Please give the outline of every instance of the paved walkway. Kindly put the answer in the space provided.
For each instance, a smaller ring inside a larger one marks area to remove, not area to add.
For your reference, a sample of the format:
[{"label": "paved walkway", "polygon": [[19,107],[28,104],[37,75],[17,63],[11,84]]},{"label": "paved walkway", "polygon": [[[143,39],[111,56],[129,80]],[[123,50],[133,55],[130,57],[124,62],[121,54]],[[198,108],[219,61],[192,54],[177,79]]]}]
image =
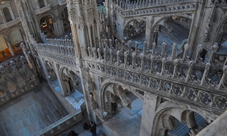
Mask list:
[{"label": "paved walkway", "polygon": [[48,86],[47,84],[42,84],[42,85],[31,91],[19,97],[0,107],[0,136],[32,136],[33,134],[49,125],[60,119],[68,114],[64,107],[56,97]]},{"label": "paved walkway", "polygon": [[[97,126],[97,136],[106,136],[102,133],[105,132],[102,130],[107,128],[107,127],[111,128],[111,130],[119,134],[117,135],[128,136],[139,136],[141,123],[142,109],[143,105],[143,101],[141,100],[131,93],[128,95],[127,95],[132,101],[132,109],[130,110],[127,108],[123,107],[119,108],[119,110],[117,114],[113,117],[108,120],[103,124],[102,124],[99,126]],[[83,127],[83,123],[86,122],[88,123],[90,121],[88,121],[85,116],[83,122],[78,123],[60,134],[57,136],[68,136],[69,132],[73,130],[81,136],[91,136],[91,132],[90,134],[89,130],[84,130]],[[111,134],[113,135],[105,135],[108,136],[115,136],[115,134]]]},{"label": "paved walkway", "polygon": [[[75,132],[79,134],[79,136],[92,136],[89,130],[84,130],[83,127],[83,123],[86,122],[88,123],[90,121],[83,121],[85,122],[81,122],[73,126],[67,130],[58,135],[59,136],[69,136],[67,135],[71,132],[70,131],[74,130]],[[97,126],[97,130],[96,133],[97,131],[97,136],[101,136],[102,133],[101,128],[103,126]]]},{"label": "paved walkway", "polygon": [[133,100],[131,105],[132,107],[132,109],[130,111],[129,109],[124,107],[120,108],[118,113],[113,117],[106,122],[105,125],[109,127],[114,131],[123,136],[139,136],[141,123],[142,109],[143,102],[138,98],[134,99],[136,100]]}]

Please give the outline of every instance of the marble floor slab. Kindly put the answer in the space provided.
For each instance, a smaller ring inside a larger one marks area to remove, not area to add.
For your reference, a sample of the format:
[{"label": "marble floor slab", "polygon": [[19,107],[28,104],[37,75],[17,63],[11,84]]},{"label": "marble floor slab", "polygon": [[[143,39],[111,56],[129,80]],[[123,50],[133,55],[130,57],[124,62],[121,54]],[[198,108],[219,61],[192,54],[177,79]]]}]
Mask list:
[{"label": "marble floor slab", "polygon": [[68,114],[64,107],[63,106],[53,93],[47,84],[42,84],[42,85],[27,93],[19,97],[0,107],[0,136],[31,136],[37,132],[38,131],[46,127],[65,116]]}]

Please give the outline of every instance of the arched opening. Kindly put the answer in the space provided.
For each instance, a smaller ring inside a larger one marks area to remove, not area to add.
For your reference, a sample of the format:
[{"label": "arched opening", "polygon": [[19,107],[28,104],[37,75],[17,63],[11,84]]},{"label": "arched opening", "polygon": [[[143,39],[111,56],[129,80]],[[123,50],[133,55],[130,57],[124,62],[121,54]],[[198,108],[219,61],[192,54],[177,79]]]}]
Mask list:
[{"label": "arched opening", "polygon": [[4,15],[7,22],[11,21],[12,19],[12,17],[8,8],[6,6],[3,10]]},{"label": "arched opening", "polygon": [[143,48],[143,42],[145,41],[145,37],[146,23],[144,20],[133,20],[129,22],[128,22],[124,29],[124,39],[127,43],[128,40],[131,40],[132,42],[132,46],[135,47],[135,41],[139,42],[138,43],[138,48],[141,49]]},{"label": "arched opening", "polygon": [[10,50],[3,35],[0,35],[0,62],[2,62],[12,57],[11,52],[10,54]]},{"label": "arched opening", "polygon": [[182,55],[183,51],[183,48],[188,39],[189,35],[190,28],[191,24],[191,19],[183,17],[173,16],[175,17],[164,18],[166,19],[162,20],[157,24],[154,27],[152,42],[158,43],[157,44],[157,52],[161,52],[162,48],[161,46],[164,41],[167,44],[165,52],[169,57],[171,54],[173,42],[174,43],[177,45],[177,50],[176,55]]},{"label": "arched opening", "polygon": [[72,83],[75,90],[76,90],[83,94],[83,91],[80,77],[73,71],[69,71],[69,72],[71,76]]},{"label": "arched opening", "polygon": [[48,37],[54,37],[55,36],[54,32],[53,19],[51,15],[47,15],[45,16],[40,19],[40,24],[41,32],[43,33]]},{"label": "arched opening", "polygon": [[22,51],[21,45],[20,47],[21,42],[24,42],[20,29],[16,28],[15,28],[13,29],[9,32],[9,38],[13,51],[16,55],[21,53]]},{"label": "arched opening", "polygon": [[61,13],[62,20],[63,22],[64,30],[67,35],[69,35],[71,31],[70,23],[68,19],[68,14],[67,7],[65,7]]},{"label": "arched opening", "polygon": [[[120,133],[122,135],[139,135],[141,123],[142,109],[143,105],[143,101],[133,93],[131,92],[126,88],[122,88],[122,86],[120,85],[114,84],[110,84],[105,90],[105,95],[103,96],[104,102],[104,111],[103,115],[107,118],[111,117],[111,119],[104,125],[111,126],[118,122],[122,122],[122,123],[117,124],[120,126],[116,128],[116,131]],[[128,130],[128,126],[134,130],[130,131],[122,131],[125,129],[126,130],[127,129]],[[123,122],[121,118],[124,118]]]},{"label": "arched opening", "polygon": [[195,135],[204,128],[208,125],[208,124],[207,120],[202,117],[201,115],[196,112],[189,110],[185,110],[183,111],[179,109],[169,109],[171,110],[164,111],[160,117],[159,120],[158,125],[157,125],[159,129],[156,132],[157,135],[162,136],[193,136]]},{"label": "arched opening", "polygon": [[[81,113],[82,111],[85,116],[86,116],[86,108],[84,95],[80,76],[78,75],[79,73],[79,71],[76,71],[76,72],[67,68],[63,67],[64,68],[60,68],[60,79],[62,87],[63,90],[62,90],[65,100],[76,109],[76,110],[81,109]],[[90,89],[89,91],[91,91]]]},{"label": "arched opening", "polygon": [[46,68],[47,72],[48,76],[47,74],[49,80],[51,81],[55,81],[57,78],[56,74],[54,70],[53,65],[51,62],[46,61]]},{"label": "arched opening", "polygon": [[62,82],[64,94],[68,96],[72,94],[76,91],[78,91],[79,94],[80,92],[83,96],[83,91],[82,87],[81,80],[77,73],[73,71],[68,69],[69,68],[62,68],[61,71],[60,77]]},{"label": "arched opening", "polygon": [[60,90],[60,85],[58,80],[57,77],[56,73],[55,72],[54,67],[52,63],[48,61],[45,61],[46,70],[47,74],[47,80],[49,80],[49,83],[54,89],[56,91],[60,94],[63,94],[61,88]]},{"label": "arched opening", "polygon": [[169,130],[167,135],[177,135],[188,136],[195,135],[204,128],[208,125],[208,122],[200,115],[198,113],[186,110],[182,114],[182,119],[181,123],[180,121],[176,119],[173,121],[174,127],[172,130]]},{"label": "arched opening", "polygon": [[61,79],[63,82],[64,93],[65,92],[64,94],[68,94],[67,95],[71,94],[75,91],[74,84],[74,80],[73,82],[74,78],[70,75],[69,71],[70,72],[67,68],[65,68],[62,70]]},{"label": "arched opening", "polygon": [[44,0],[38,0],[40,8],[41,8],[45,7],[45,3]]},{"label": "arched opening", "polygon": [[222,64],[227,65],[227,60],[226,62],[227,58],[227,21],[225,21],[220,27],[218,34],[217,39],[215,39],[217,44],[219,47],[218,51],[217,51],[215,56],[214,57],[215,61],[217,61]]}]

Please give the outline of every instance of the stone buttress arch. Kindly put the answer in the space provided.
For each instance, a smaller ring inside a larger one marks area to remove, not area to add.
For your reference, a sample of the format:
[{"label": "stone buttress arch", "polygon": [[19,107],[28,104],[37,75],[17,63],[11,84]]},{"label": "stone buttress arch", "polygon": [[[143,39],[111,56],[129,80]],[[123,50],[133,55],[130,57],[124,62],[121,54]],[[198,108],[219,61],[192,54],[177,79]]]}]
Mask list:
[{"label": "stone buttress arch", "polygon": [[59,73],[59,79],[60,77],[59,81],[62,82],[63,87],[62,90],[63,88],[63,93],[66,94],[70,93],[68,92],[64,92],[66,91],[66,87],[64,83],[63,82],[63,77],[64,71],[68,79],[69,78],[73,83],[74,84],[70,84],[72,88],[74,85],[75,84],[76,84],[74,80],[73,75],[71,75],[71,71],[72,72],[79,78],[80,78],[79,80],[81,81],[81,75],[80,77],[79,70],[71,69],[67,67],[63,66],[60,66],[58,71]]},{"label": "stone buttress arch", "polygon": [[[155,21],[155,19],[153,25],[151,26],[151,30],[155,29],[156,26],[159,25],[160,22],[163,21],[165,22],[165,18],[166,20],[167,18],[175,16],[176,15],[168,15],[163,17],[162,17]],[[189,17],[191,16],[183,15],[177,15],[179,17],[187,18],[192,20],[193,19]],[[160,24],[163,25],[164,27],[164,24]]]},{"label": "stone buttress arch", "polygon": [[22,37],[24,36],[22,36],[23,32],[23,28],[18,26],[14,27],[13,27],[9,29],[7,33],[7,37],[9,37],[9,35],[11,32],[12,31],[15,29],[19,29],[20,32]]},{"label": "stone buttress arch", "polygon": [[226,22],[227,24],[227,14],[225,14],[222,19],[223,20],[219,21],[219,23],[214,35],[215,35],[214,39],[216,43],[216,40],[219,40],[221,38],[219,37],[221,33],[225,33],[222,31],[221,30],[221,29]]},{"label": "stone buttress arch", "polygon": [[131,91],[132,89],[132,87],[130,86],[117,81],[112,81],[114,80],[106,79],[108,80],[104,80],[101,84],[101,90],[99,95],[100,97],[102,108],[101,106],[102,114],[105,110],[105,102],[106,92],[108,91],[114,94],[115,93],[113,87],[115,85],[121,86],[123,90],[127,90],[135,95],[133,91]]},{"label": "stone buttress arch", "polygon": [[145,21],[146,23],[146,20],[144,19],[138,18],[134,18],[129,20],[125,23],[123,29],[124,27],[123,31],[127,26],[128,24],[134,21]]},{"label": "stone buttress arch", "polygon": [[[174,117],[181,122],[182,122],[182,116],[185,111],[188,111],[195,112],[202,116],[204,119],[209,120],[213,120],[219,116],[212,114],[211,114],[207,112],[200,109],[189,107],[185,105],[176,104],[168,101],[167,101],[160,104],[158,109],[156,110],[156,114],[154,115],[153,126],[151,129],[152,129],[152,135],[154,135],[154,136],[158,134],[160,129],[164,129],[164,126],[161,124],[160,126],[160,122],[163,116],[167,114],[168,114]],[[172,110],[174,114],[169,114],[170,112],[168,111]],[[180,116],[177,116],[178,115]]]}]

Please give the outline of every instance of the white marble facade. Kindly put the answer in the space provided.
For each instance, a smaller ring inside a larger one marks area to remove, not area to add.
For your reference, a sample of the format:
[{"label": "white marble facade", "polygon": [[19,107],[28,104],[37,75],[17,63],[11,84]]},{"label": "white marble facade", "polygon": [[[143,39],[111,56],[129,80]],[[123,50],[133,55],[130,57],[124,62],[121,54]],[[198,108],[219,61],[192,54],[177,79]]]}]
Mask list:
[{"label": "white marble facade", "polygon": [[[69,100],[76,90],[83,94],[89,119],[103,125],[103,131],[108,135],[130,135],[150,136],[183,135],[195,135],[222,114],[226,109],[227,96],[226,92],[227,84],[227,61],[226,40],[227,36],[226,21],[227,15],[225,11],[227,6],[226,1],[209,0],[104,0],[105,11],[98,11],[96,0],[60,0],[56,1],[46,0],[37,0],[33,1],[25,0],[13,0],[18,4],[12,9],[16,8],[21,21],[20,24],[25,36],[23,50],[28,62],[38,67],[37,73],[56,89],[59,97],[65,97]],[[141,101],[140,112],[132,114],[137,105],[135,103],[136,99]],[[114,119],[122,119],[122,129],[115,125]],[[127,130],[135,128],[135,133]],[[132,121],[124,120],[125,116]],[[124,134],[124,126],[128,133]],[[133,123],[133,118],[138,121]],[[30,55],[32,59],[28,60]]]}]

